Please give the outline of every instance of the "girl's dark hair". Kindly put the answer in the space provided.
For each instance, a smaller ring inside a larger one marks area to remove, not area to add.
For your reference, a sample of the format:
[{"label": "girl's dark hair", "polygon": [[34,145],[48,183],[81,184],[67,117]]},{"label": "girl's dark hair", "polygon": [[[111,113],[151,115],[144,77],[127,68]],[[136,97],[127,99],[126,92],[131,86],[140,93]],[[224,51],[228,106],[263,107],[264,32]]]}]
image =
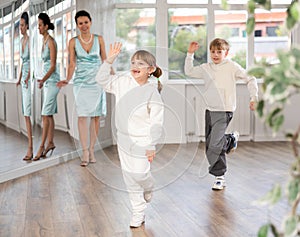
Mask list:
[{"label": "girl's dark hair", "polygon": [[156,63],[156,59],[153,54],[145,50],[139,50],[135,52],[131,58],[132,61],[134,58],[139,59],[144,61],[149,65],[155,67],[155,71],[151,74],[149,76],[153,75],[153,76],[157,78],[158,85],[158,89],[159,93],[160,93],[162,89],[162,85],[159,79],[159,78],[162,74],[162,72],[161,68],[158,67]]},{"label": "girl's dark hair", "polygon": [[27,12],[23,12],[21,15],[21,19],[24,19],[26,26],[27,24],[27,29],[29,29],[29,16]]},{"label": "girl's dark hair", "polygon": [[75,21],[77,25],[77,20],[78,18],[83,16],[88,17],[91,22],[92,20],[90,15],[87,11],[83,10],[81,10],[77,12],[75,16]]},{"label": "girl's dark hair", "polygon": [[38,17],[41,21],[42,20],[44,25],[48,25],[48,29],[50,30],[54,30],[54,25],[55,24],[51,23],[49,16],[45,13],[40,13]]}]

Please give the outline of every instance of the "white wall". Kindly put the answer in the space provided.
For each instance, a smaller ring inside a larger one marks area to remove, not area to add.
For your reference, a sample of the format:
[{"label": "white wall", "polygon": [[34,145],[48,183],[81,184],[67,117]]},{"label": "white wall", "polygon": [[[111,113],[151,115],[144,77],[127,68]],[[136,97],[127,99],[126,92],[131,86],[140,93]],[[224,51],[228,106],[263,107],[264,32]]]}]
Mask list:
[{"label": "white wall", "polygon": [[[162,97],[165,104],[165,111],[164,132],[165,134],[164,143],[182,143],[204,141],[204,114],[205,108],[201,93],[205,86],[200,82],[187,84],[182,82],[169,82],[164,85],[162,92]],[[234,117],[227,131],[239,130],[241,136],[241,140],[267,141],[280,140],[286,140],[281,131],[274,137],[272,131],[266,127],[261,119],[255,116],[249,109],[249,97],[246,85],[241,83],[237,87],[238,104]],[[0,120],[2,124],[17,131],[26,131],[21,108],[20,89],[16,87],[15,83],[0,81]],[[56,129],[69,132],[72,137],[78,139],[77,118],[74,101],[72,84],[60,90],[58,101],[58,113],[55,117]],[[300,124],[300,113],[297,104],[300,99],[300,95],[296,95],[290,102],[285,110],[285,122],[282,130],[292,130]],[[111,97],[108,93],[108,116],[102,120],[99,138],[100,142],[108,145],[112,144],[111,112],[114,106]],[[36,93],[35,101],[40,101],[40,93]],[[35,111],[35,116],[40,118],[40,111]],[[6,117],[2,114],[4,107],[6,108]],[[6,120],[1,119],[5,117]]]}]

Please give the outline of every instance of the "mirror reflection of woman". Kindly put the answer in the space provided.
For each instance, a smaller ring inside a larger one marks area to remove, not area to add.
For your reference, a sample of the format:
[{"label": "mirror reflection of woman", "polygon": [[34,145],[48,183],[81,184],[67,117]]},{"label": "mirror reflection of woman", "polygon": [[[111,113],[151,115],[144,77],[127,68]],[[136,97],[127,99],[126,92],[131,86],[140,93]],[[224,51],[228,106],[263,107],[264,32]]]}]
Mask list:
[{"label": "mirror reflection of woman", "polygon": [[[83,10],[76,12],[75,19],[76,25],[80,32],[79,36],[72,38],[69,42],[69,53],[70,61],[66,80],[61,81],[56,85],[59,87],[65,86],[72,78],[75,70],[75,75],[73,79],[74,84],[73,89],[78,117],[78,123],[79,137],[83,152],[81,166],[85,167],[90,163],[95,163],[94,148],[98,136],[100,124],[100,116],[106,116],[106,100],[105,93],[101,87],[95,80],[95,78],[101,63],[106,59],[106,54],[104,41],[102,36],[93,34],[90,31],[92,20],[89,13]],[[90,125],[88,129],[88,118],[90,118]]]},{"label": "mirror reflection of woman", "polygon": [[[56,83],[60,80],[60,76],[58,70],[56,66],[57,52],[57,46],[54,38],[49,35],[48,30],[54,30],[54,25],[50,21],[49,16],[45,13],[40,13],[38,17],[38,26],[39,32],[43,37],[42,55],[43,63],[43,73],[44,75],[42,79],[38,81],[38,87],[43,90],[43,104],[41,113],[43,126],[42,133],[42,140],[38,152],[33,160],[38,160],[42,157],[46,157],[49,151],[51,156],[53,151],[56,147],[54,143],[54,129],[55,125],[53,115],[57,113],[57,95],[60,89],[56,87]],[[48,143],[45,148],[46,139]]]},{"label": "mirror reflection of woman", "polygon": [[29,39],[29,35],[26,33],[29,28],[29,17],[27,12],[23,12],[21,16],[20,23],[20,31],[22,35],[20,55],[21,55],[22,63],[18,81],[16,86],[21,85],[22,89],[22,112],[24,116],[25,120],[28,139],[28,147],[27,152],[23,160],[28,161],[33,158],[33,150],[32,131],[31,118],[30,120],[31,112],[31,92],[30,69],[30,64]]}]

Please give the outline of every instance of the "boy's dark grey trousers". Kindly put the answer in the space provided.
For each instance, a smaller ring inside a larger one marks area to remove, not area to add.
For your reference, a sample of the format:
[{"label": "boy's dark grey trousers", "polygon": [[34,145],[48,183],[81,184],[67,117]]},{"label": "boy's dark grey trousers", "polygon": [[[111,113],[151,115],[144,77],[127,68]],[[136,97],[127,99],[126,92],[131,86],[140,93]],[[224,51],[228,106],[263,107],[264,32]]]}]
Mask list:
[{"label": "boy's dark grey trousers", "polygon": [[209,173],[215,176],[220,176],[224,175],[227,169],[226,160],[226,152],[228,152],[233,148],[234,138],[232,134],[224,134],[233,116],[233,112],[213,111],[206,110],[205,115],[205,127],[206,149],[206,156],[208,160],[209,164]]}]

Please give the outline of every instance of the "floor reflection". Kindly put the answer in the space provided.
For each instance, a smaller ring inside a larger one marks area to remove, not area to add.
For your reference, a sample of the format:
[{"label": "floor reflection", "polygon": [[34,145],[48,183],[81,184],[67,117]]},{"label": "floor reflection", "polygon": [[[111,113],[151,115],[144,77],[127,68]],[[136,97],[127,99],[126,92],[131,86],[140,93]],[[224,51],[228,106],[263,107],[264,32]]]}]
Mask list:
[{"label": "floor reflection", "polygon": [[[27,148],[27,140],[26,136],[11,129],[6,127],[2,124],[0,124],[0,155],[0,173],[5,172],[24,167],[30,163],[22,160],[26,154]],[[55,130],[54,139],[55,144],[56,148],[51,156],[58,156],[75,150],[75,144],[74,140],[70,137],[68,133],[66,132]],[[33,126],[33,138],[34,148],[33,146],[34,156],[37,151],[40,143],[41,137],[41,130],[40,126]],[[38,160],[34,162],[39,162]]]}]

